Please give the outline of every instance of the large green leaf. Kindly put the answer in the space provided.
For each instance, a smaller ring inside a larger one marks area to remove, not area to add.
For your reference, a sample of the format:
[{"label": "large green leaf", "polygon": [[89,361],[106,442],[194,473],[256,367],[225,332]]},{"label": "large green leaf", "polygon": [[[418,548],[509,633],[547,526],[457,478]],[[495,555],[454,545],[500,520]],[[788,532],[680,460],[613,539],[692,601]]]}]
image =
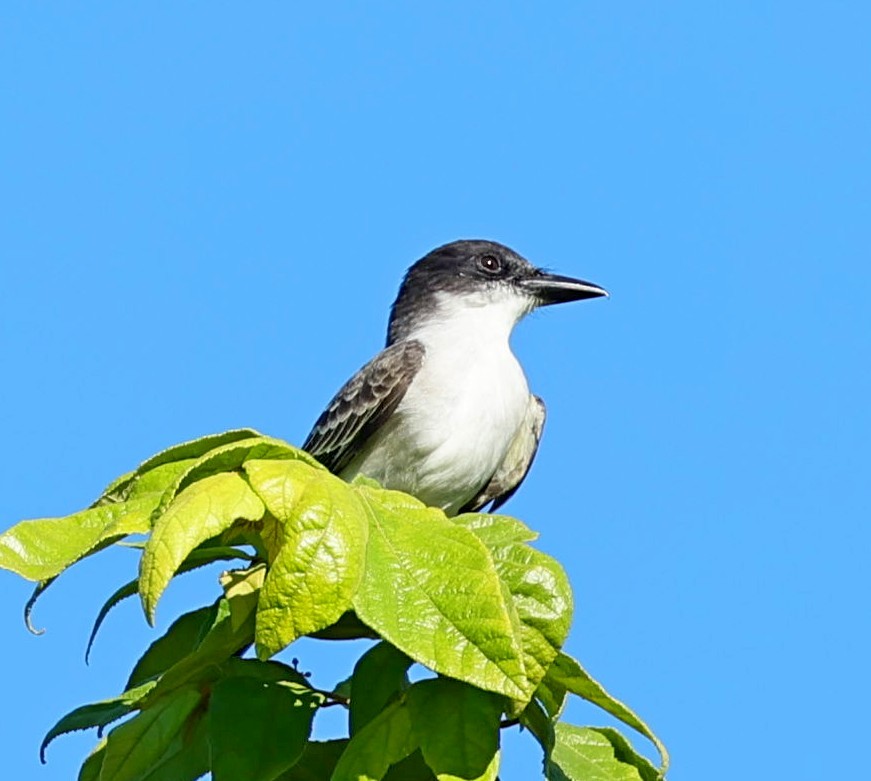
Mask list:
[{"label": "large green leaf", "polygon": [[490,550],[500,577],[511,594],[519,622],[525,674],[535,687],[539,684],[567,638],[573,612],[571,587],[563,569],[553,558],[525,544],[536,536],[524,525],[515,519],[502,516],[477,514],[460,516],[455,520],[473,531]]},{"label": "large green leaf", "polygon": [[560,689],[573,693],[596,705],[645,736],[654,744],[661,756],[661,772],[663,776],[669,767],[669,755],[664,745],[647,725],[626,705],[610,695],[605,689],[586,672],[576,660],[564,653],[560,653],[546,674],[545,681],[550,691],[558,693]]},{"label": "large green leaf", "polygon": [[216,448],[243,439],[247,439],[263,436],[253,429],[236,429],[195,439],[178,444],[161,451],[140,464],[138,468],[116,479],[105,489],[95,504],[123,501],[128,498],[134,484],[140,482],[144,475],[158,471],[159,467],[185,462],[186,464],[182,471],[194,461]]},{"label": "large green leaf", "polygon": [[335,623],[352,606],[352,599],[362,578],[369,522],[354,489],[341,480],[322,469],[314,469],[306,462],[294,460],[248,460],[244,466],[250,485],[258,494],[277,523],[277,550],[260,593],[256,624],[256,641],[258,654],[262,659],[272,656],[300,636],[323,629]]},{"label": "large green leaf", "polygon": [[521,521],[510,516],[482,513],[468,513],[454,516],[452,520],[472,530],[490,549],[494,549],[514,544],[532,542],[540,536]]},{"label": "large green leaf", "polygon": [[241,438],[264,440],[257,432],[245,429],[223,433],[181,444],[160,453],[145,462],[136,470],[114,481],[90,508],[69,516],[22,521],[0,536],[0,568],[8,569],[30,580],[41,581],[54,577],[69,566],[106,543],[134,533],[146,533],[150,528],[151,516],[168,487],[175,485],[211,451]]},{"label": "large green leaf", "polygon": [[370,648],[356,663],[351,681],[351,696],[349,718],[349,733],[353,736],[383,710],[387,704],[410,685],[407,673],[412,661],[409,657],[388,643],[383,641]]},{"label": "large green leaf", "polygon": [[97,506],[65,517],[49,518],[22,521],[0,535],[0,568],[10,570],[29,580],[41,581],[53,578],[69,566],[96,549],[102,543],[114,541],[130,534],[147,532],[150,528],[150,517],[159,500],[159,495],[148,494],[126,503]]},{"label": "large green leaf", "polygon": [[331,781],[382,781],[391,765],[398,763],[417,749],[418,744],[414,735],[408,709],[404,702],[398,700],[386,708],[350,740],[346,749],[339,760],[331,777]]},{"label": "large green leaf", "polygon": [[494,781],[499,768],[499,738],[502,697],[445,677],[417,682],[408,690],[407,701],[414,732],[427,765],[433,770],[440,781],[452,781],[463,779],[479,781]]},{"label": "large green leaf", "polygon": [[174,696],[162,699],[140,712],[137,716],[115,728],[108,734],[105,754],[100,778],[115,781],[138,781],[157,766],[173,748],[173,744],[187,721],[201,701],[201,693],[195,689],[189,688],[175,692]]},{"label": "large green leaf", "polygon": [[40,747],[40,760],[45,763],[45,752],[48,746],[56,737],[70,732],[97,727],[103,727],[134,711],[155,684],[151,682],[135,687],[127,687],[127,691],[116,697],[99,702],[79,707],[62,717],[47,733]]},{"label": "large green leaf", "polygon": [[150,494],[158,494],[158,499],[168,487],[174,484],[182,474],[197,461],[193,457],[179,461],[162,464],[144,473],[135,472],[126,477],[125,481],[117,486],[111,486],[92,506],[121,503]]},{"label": "large green leaf", "polygon": [[310,688],[287,682],[275,682],[249,677],[230,677],[218,681],[212,690],[209,707],[209,727],[213,781],[271,781],[294,764],[302,754],[311,730],[312,719],[319,702]]},{"label": "large green leaf", "polygon": [[491,554],[472,531],[452,522],[439,510],[428,508],[405,494],[356,486],[370,515],[370,528],[365,574],[353,606],[362,620],[410,657],[437,672],[516,699],[529,699],[535,687],[525,674],[521,645],[513,607],[505,592]]},{"label": "large green leaf", "polygon": [[173,575],[191,551],[204,541],[227,529],[237,520],[255,521],[261,518],[265,510],[264,505],[239,474],[228,472],[206,477],[180,493],[157,520],[142,557],[140,568],[140,594],[147,619],[152,623],[157,602]]},{"label": "large green leaf", "polygon": [[158,508],[158,512],[162,512],[175,497],[187,487],[204,478],[214,475],[237,470],[250,460],[296,460],[301,461],[318,470],[326,471],[324,467],[307,453],[281,440],[264,436],[258,436],[239,440],[213,449],[199,458],[179,476],[177,480],[167,489]]},{"label": "large green leaf", "polygon": [[610,741],[596,730],[561,723],[556,725],[556,745],[546,767],[546,777],[548,781],[642,781],[642,777],[634,766],[622,762],[615,757],[614,749]]}]

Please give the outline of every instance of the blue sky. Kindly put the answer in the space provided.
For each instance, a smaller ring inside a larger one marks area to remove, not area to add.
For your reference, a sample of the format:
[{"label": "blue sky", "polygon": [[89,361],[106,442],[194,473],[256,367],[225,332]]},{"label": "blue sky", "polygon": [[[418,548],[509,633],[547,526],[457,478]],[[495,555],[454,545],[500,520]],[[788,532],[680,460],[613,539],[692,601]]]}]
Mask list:
[{"label": "blue sky", "polygon": [[[404,269],[431,247],[462,236],[503,240],[537,264],[603,284],[613,298],[546,310],[520,325],[513,341],[533,388],[549,405],[549,421],[535,470],[506,509],[541,532],[540,546],[566,564],[578,603],[568,650],[657,729],[674,754],[673,781],[743,777],[809,779],[855,775],[856,756],[867,743],[869,489],[871,126],[871,12],[865,3],[485,3],[183,4],[48,6],[9,2],[0,11],[0,181],[2,421],[7,443],[0,456],[0,522],[71,512],[89,503],[109,480],[168,444],[244,424],[299,444],[330,395],[382,345],[388,309]],[[94,743],[89,733],[59,740],[39,769],[38,742],[57,717],[78,704],[113,695],[152,634],[132,600],[109,617],[88,668],[81,659],[86,637],[104,594],[133,575],[134,556],[121,551],[86,562],[60,579],[37,607],[35,619],[48,633],[31,638],[19,620],[30,586],[1,573],[4,777],[65,780]],[[214,571],[174,585],[161,607],[160,625],[216,593]],[[323,686],[345,676],[350,663],[347,649],[302,647],[296,653]],[[540,755],[524,736],[507,740],[505,781],[533,778]],[[578,707],[571,720],[599,724],[599,716]]]}]

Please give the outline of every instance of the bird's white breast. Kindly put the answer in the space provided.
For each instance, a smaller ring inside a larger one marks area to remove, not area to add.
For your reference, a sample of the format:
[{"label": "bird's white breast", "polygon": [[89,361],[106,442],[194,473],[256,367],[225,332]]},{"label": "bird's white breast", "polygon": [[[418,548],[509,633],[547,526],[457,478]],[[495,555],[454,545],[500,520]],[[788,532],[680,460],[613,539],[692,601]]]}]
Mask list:
[{"label": "bird's white breast", "polygon": [[512,300],[506,305],[468,306],[446,313],[437,321],[413,335],[427,349],[424,362],[398,407],[367,450],[343,471],[344,478],[363,472],[388,487],[412,493],[426,503],[454,514],[486,484],[502,461],[517,430],[522,423],[530,397],[526,378],[508,343],[511,328],[522,313]]}]

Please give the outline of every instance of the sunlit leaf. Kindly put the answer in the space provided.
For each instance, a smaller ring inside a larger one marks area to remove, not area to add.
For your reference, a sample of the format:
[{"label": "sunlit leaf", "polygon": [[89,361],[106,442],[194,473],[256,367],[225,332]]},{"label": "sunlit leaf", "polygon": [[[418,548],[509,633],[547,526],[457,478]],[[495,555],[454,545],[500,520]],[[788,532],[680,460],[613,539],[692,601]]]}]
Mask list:
[{"label": "sunlit leaf", "polygon": [[152,622],[157,601],[180,565],[192,550],[204,541],[222,532],[239,519],[253,521],[262,517],[265,509],[261,501],[242,477],[234,472],[213,475],[197,482],[178,495],[156,522],[142,557],[140,568],[140,594],[147,619]]},{"label": "sunlit leaf", "polygon": [[158,495],[147,495],[126,503],[97,506],[68,516],[22,521],[0,535],[0,568],[10,570],[29,580],[40,581],[52,578],[105,542],[112,541],[133,533],[144,533],[150,529],[150,517],[159,500]]},{"label": "sunlit leaf", "polygon": [[426,507],[407,495],[359,486],[358,490],[370,513],[370,527],[365,576],[353,604],[361,619],[411,658],[442,674],[519,699],[529,699],[535,686],[525,677],[520,640],[509,603],[490,553],[473,532],[452,522],[441,511]]},{"label": "sunlit leaf", "polygon": [[352,606],[352,599],[362,578],[368,529],[367,517],[355,491],[340,479],[321,469],[314,469],[306,462],[290,460],[277,461],[249,460],[243,465],[250,484],[263,501],[279,527],[278,550],[272,562],[260,595],[256,625],[257,654],[263,658],[272,656],[298,637],[331,626]]},{"label": "sunlit leaf", "polygon": [[248,460],[295,460],[303,462],[318,470],[326,471],[324,467],[307,453],[282,440],[264,436],[258,436],[239,440],[213,449],[203,455],[182,473],[172,486],[167,489],[157,511],[162,512],[177,495],[187,487],[207,477],[240,469]]},{"label": "sunlit leaf", "polygon": [[546,768],[546,777],[548,781],[643,781],[637,770],[633,765],[623,763],[616,758],[613,747],[609,740],[595,730],[561,723],[556,725],[556,744]]},{"label": "sunlit leaf", "polygon": [[582,668],[578,661],[561,652],[549,669],[545,679],[551,691],[557,691],[561,688],[595,704],[613,716],[645,736],[654,744],[661,756],[661,772],[665,774],[669,765],[669,756],[665,747],[653,732],[629,707],[612,696]]},{"label": "sunlit leaf", "polygon": [[230,605],[231,628],[237,632],[255,613],[265,578],[267,569],[265,563],[261,563],[244,570],[231,570],[223,573],[219,580]]},{"label": "sunlit leaf", "polygon": [[573,607],[572,593],[568,579],[562,567],[551,557],[529,546],[526,542],[535,536],[527,527],[515,519],[503,516],[479,515],[460,516],[455,520],[471,529],[489,549],[493,557],[497,572],[511,594],[520,624],[520,633],[525,675],[534,687],[539,684],[567,638],[571,622]]}]

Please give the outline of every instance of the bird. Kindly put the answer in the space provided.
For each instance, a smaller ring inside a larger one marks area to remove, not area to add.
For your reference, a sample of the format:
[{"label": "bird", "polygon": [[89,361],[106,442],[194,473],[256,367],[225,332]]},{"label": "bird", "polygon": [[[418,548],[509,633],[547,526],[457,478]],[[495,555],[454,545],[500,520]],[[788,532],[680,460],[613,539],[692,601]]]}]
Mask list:
[{"label": "bird", "polygon": [[539,269],[509,247],[491,240],[455,240],[433,250],[408,268],[390,312],[385,348],[348,380],[317,419],[302,448],[331,471],[349,482],[359,475],[373,479],[385,488],[403,491],[450,516],[468,512],[496,511],[515,493],[529,471],[538,448],[547,414],[544,402],[529,390],[527,378],[508,342],[515,325],[535,308],[608,295],[606,290],[596,284]]}]

